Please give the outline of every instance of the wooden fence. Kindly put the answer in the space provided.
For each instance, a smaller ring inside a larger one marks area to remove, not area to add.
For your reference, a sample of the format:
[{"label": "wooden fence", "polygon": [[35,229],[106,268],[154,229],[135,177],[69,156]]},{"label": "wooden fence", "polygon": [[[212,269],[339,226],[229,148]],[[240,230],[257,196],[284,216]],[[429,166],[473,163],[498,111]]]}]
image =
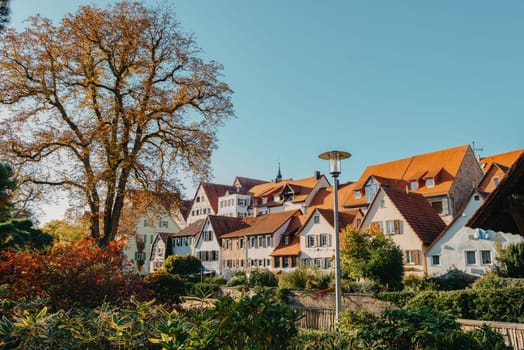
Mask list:
[{"label": "wooden fence", "polygon": [[[480,327],[484,324],[488,325],[494,330],[502,334],[507,345],[511,345],[516,350],[524,350],[524,324],[484,321],[458,319],[457,321],[462,325],[462,329],[466,331]],[[314,329],[324,331],[333,331],[335,323],[335,310],[330,308],[310,308],[291,306],[292,309],[299,312],[302,316],[298,323],[298,327],[304,329]]]}]

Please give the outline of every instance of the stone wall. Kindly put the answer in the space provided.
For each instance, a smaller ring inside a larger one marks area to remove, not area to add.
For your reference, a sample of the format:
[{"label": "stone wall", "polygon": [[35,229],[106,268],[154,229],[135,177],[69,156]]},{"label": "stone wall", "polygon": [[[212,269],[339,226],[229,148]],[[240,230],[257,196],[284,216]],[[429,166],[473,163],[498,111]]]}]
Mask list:
[{"label": "stone wall", "polygon": [[[296,307],[309,308],[335,309],[335,293],[318,291],[290,291],[288,297],[290,305]],[[379,300],[368,294],[352,293],[344,293],[342,300],[342,309],[350,308],[356,310],[361,310],[373,313],[378,314],[387,309],[395,308],[392,304],[388,302]],[[239,298],[243,292],[231,287],[221,287],[220,289],[223,296],[228,295],[234,298]],[[254,293],[249,291],[248,295],[252,295]]]}]

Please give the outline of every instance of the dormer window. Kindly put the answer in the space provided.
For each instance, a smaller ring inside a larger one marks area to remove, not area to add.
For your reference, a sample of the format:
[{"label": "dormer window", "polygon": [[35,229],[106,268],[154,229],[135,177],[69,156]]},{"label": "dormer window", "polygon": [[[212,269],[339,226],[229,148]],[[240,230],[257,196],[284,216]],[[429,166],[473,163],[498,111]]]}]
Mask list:
[{"label": "dormer window", "polygon": [[262,200],[262,204],[266,204],[267,202],[267,197],[263,197]]},{"label": "dormer window", "polygon": [[429,178],[425,180],[426,187],[429,188],[433,188],[435,186],[435,182],[434,178]]},{"label": "dormer window", "polygon": [[274,197],[274,201],[276,202],[280,201],[280,196],[279,195],[275,195]]},{"label": "dormer window", "polygon": [[413,180],[415,181],[410,181],[410,189],[413,190],[417,190],[419,188],[419,184],[417,180]]},{"label": "dormer window", "polygon": [[354,192],[354,198],[357,199],[361,198],[361,191],[359,190],[355,191]]},{"label": "dormer window", "polygon": [[284,243],[285,245],[289,245],[289,236],[285,236],[284,239]]},{"label": "dormer window", "polygon": [[365,190],[366,202],[369,203],[373,200],[374,197],[378,190],[379,185],[377,181],[372,177],[366,184],[365,186]]},{"label": "dormer window", "polygon": [[498,177],[494,177],[493,180],[493,185],[496,186],[499,184],[500,180]]}]

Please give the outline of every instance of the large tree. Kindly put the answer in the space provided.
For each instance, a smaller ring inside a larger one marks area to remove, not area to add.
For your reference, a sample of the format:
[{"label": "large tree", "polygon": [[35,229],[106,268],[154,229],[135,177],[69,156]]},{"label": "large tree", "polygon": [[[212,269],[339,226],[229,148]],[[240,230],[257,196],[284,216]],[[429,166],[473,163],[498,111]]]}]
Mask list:
[{"label": "large tree", "polygon": [[80,195],[90,213],[91,235],[103,246],[116,236],[126,193],[131,190],[174,191],[182,172],[202,179],[209,175],[211,152],[217,147],[216,129],[232,115],[231,90],[221,79],[221,65],[203,60],[192,36],[184,34],[169,9],[150,9],[140,3],[124,1],[104,8],[83,5],[76,14],[69,14],[57,25],[39,16],[30,18],[28,27],[22,33],[10,28],[0,35],[0,103],[9,106],[9,115],[0,122],[0,155],[8,158],[16,166],[20,186],[41,185],[47,188],[60,187]]},{"label": "large tree", "polygon": [[13,177],[13,171],[10,165],[0,163],[0,223],[7,221],[11,218],[12,205],[11,200],[12,191],[16,188],[16,183]]}]

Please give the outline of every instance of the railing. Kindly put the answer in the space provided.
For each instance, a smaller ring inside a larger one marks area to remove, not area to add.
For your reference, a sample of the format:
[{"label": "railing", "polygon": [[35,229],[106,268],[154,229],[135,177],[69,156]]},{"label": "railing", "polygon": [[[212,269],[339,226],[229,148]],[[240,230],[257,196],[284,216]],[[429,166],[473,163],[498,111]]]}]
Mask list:
[{"label": "railing", "polygon": [[[487,321],[468,320],[458,319],[457,321],[462,325],[462,329],[466,331],[480,327],[484,324],[488,325],[494,330],[502,334],[507,345],[511,346],[516,350],[524,350],[524,324]],[[298,322],[298,327],[304,329],[314,329],[324,331],[333,331],[335,323],[335,310],[328,308],[312,308],[292,306],[292,309],[299,312],[302,316]]]}]

